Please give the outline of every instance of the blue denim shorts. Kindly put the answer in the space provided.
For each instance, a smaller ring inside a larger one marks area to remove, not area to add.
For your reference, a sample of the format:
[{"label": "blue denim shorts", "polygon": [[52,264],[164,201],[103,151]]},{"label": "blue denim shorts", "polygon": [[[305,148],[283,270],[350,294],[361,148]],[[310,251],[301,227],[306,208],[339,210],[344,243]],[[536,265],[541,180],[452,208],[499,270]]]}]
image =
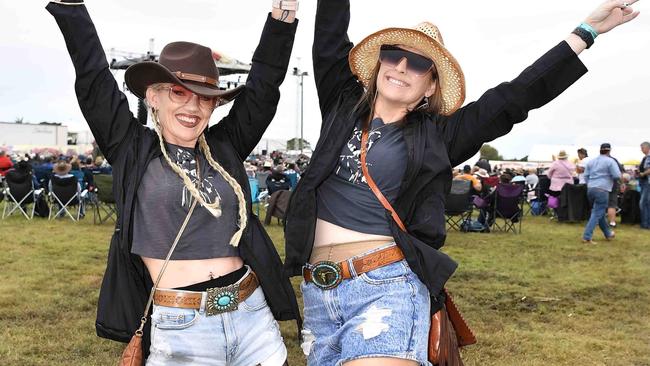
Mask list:
[{"label": "blue denim shorts", "polygon": [[380,357],[392,357],[417,361],[421,365],[429,366],[428,357],[428,335],[430,323],[430,300],[427,288],[410,269],[406,261],[404,260],[358,275],[354,271],[351,264],[352,278],[341,282],[337,287],[329,290],[321,290],[312,283],[302,283],[301,287],[304,303],[303,351],[307,357],[308,366],[338,366],[347,361],[363,358]]},{"label": "blue denim shorts", "polygon": [[282,339],[277,321],[273,317],[265,299],[262,289],[258,287],[246,300],[240,303],[237,310],[207,317],[204,311],[161,306],[154,305],[151,321],[151,340],[150,355],[146,362],[146,366],[171,365],[250,366],[254,365],[273,366],[282,365],[287,358],[287,351]]}]

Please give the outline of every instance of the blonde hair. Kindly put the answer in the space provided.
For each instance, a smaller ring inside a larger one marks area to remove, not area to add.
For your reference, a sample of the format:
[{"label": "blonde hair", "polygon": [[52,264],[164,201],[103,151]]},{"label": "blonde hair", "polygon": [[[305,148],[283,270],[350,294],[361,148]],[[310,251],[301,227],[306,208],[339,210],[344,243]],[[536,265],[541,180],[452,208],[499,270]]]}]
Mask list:
[{"label": "blonde hair", "polygon": [[[230,245],[237,247],[239,243],[247,224],[247,219],[246,200],[242,189],[238,182],[219,164],[213,158],[208,144],[203,133],[199,136],[199,147],[211,167],[219,173],[233,189],[238,201],[238,229],[233,235],[230,240]],[[216,218],[220,217],[222,213],[220,200],[216,199],[214,203],[208,203],[204,200],[196,186],[192,182],[188,175],[182,170],[178,164],[172,161],[169,157],[165,146],[157,111],[151,107],[151,112],[154,124],[154,128],[158,136],[161,150],[165,159],[174,172],[180,176],[185,186],[194,198]]]}]

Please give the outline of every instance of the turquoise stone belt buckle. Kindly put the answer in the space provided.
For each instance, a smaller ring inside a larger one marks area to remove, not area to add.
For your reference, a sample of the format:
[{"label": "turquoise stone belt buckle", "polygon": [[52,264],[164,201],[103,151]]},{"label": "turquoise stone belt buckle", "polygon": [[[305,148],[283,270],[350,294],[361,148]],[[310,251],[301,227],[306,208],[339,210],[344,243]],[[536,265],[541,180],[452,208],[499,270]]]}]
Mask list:
[{"label": "turquoise stone belt buckle", "polygon": [[319,288],[323,290],[328,290],[337,287],[341,283],[342,279],[342,271],[340,265],[337,263],[329,261],[322,261],[313,265],[311,272],[312,282]]},{"label": "turquoise stone belt buckle", "polygon": [[239,284],[234,284],[226,287],[216,288],[210,288],[206,290],[207,292],[206,315],[209,316],[217,315],[223,313],[233,311],[238,309],[239,299]]}]

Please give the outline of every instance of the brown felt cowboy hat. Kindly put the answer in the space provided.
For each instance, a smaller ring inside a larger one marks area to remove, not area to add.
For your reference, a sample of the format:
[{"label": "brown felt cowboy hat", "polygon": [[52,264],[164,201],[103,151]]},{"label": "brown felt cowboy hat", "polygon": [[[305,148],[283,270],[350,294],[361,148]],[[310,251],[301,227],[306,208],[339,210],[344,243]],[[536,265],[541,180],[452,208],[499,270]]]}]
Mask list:
[{"label": "brown felt cowboy hat", "polygon": [[442,106],[440,113],[444,115],[450,115],[462,106],[465,96],[465,82],[464,75],[460,66],[456,60],[446,48],[439,30],[433,23],[423,22],[413,28],[387,28],[374,33],[368,36],[356,45],[349,53],[349,64],[354,75],[367,87],[378,61],[381,45],[403,45],[412,47],[422,52],[433,61],[438,73],[438,78],[442,95]]},{"label": "brown felt cowboy hat", "polygon": [[138,97],[144,99],[147,87],[156,83],[171,83],[180,85],[184,87],[198,95],[213,97],[219,97],[220,105],[230,102],[241,92],[243,86],[228,90],[219,89],[219,72],[212,55],[211,49],[201,45],[189,42],[174,42],[166,45],[161,52],[159,62],[145,61],[130,66],[125,72],[125,81],[129,89]]},{"label": "brown felt cowboy hat", "polygon": [[53,171],[54,173],[60,175],[64,175],[68,174],[71,170],[72,166],[68,163],[65,161],[60,161],[54,166]]}]

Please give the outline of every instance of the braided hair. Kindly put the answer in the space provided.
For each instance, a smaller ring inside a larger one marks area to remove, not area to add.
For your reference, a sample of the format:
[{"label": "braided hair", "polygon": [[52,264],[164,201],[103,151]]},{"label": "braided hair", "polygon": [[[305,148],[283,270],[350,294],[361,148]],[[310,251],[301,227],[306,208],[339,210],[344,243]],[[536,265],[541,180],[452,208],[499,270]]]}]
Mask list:
[{"label": "braided hair", "polygon": [[[224,179],[233,189],[238,200],[238,229],[230,239],[230,245],[237,247],[239,243],[247,224],[246,200],[242,188],[239,184],[218,162],[214,160],[204,134],[201,134],[199,138],[199,147],[211,167],[221,175]],[[154,128],[158,136],[161,150],[165,159],[174,172],[181,178],[185,186],[194,198],[216,218],[220,217],[222,213],[220,200],[216,199],[212,204],[205,201],[196,186],[178,164],[172,161],[169,157],[162,134],[162,127],[159,121],[157,111],[153,108],[150,109],[154,124]]]}]

